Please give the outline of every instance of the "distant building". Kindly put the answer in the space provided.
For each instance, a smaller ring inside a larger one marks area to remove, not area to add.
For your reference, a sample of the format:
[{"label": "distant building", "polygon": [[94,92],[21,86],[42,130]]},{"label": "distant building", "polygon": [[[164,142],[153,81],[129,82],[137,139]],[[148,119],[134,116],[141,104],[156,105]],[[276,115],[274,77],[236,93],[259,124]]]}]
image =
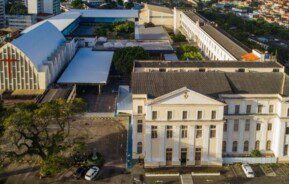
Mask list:
[{"label": "distant building", "polygon": [[6,15],[6,21],[8,26],[10,27],[17,28],[21,30],[23,30],[32,25],[36,23],[37,21],[37,16],[33,14],[31,15]]},{"label": "distant building", "polygon": [[28,13],[31,14],[47,13],[50,14],[59,14],[60,12],[60,0],[29,0],[27,6],[28,4]]},{"label": "distant building", "polygon": [[5,0],[0,0],[0,28],[4,27],[5,25]]}]

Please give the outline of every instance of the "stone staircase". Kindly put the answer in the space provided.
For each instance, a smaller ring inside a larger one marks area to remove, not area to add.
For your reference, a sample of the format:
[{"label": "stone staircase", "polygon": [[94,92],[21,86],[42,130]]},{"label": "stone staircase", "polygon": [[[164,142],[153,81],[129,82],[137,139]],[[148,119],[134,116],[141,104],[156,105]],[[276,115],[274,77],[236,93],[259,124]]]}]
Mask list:
[{"label": "stone staircase", "polygon": [[193,184],[193,182],[192,175],[190,174],[184,174],[180,176],[181,178],[181,183],[184,184]]}]

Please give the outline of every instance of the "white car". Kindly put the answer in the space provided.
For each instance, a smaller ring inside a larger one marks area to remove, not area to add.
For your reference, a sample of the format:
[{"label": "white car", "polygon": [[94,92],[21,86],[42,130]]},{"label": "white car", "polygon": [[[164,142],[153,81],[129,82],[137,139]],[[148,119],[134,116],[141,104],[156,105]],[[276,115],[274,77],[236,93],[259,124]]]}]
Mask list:
[{"label": "white car", "polygon": [[255,177],[255,175],[250,165],[248,164],[242,164],[242,166],[241,166],[247,178],[251,178]]},{"label": "white car", "polygon": [[89,180],[90,181],[94,179],[97,175],[98,174],[100,169],[98,168],[100,167],[94,166],[90,168],[85,175],[85,180]]}]

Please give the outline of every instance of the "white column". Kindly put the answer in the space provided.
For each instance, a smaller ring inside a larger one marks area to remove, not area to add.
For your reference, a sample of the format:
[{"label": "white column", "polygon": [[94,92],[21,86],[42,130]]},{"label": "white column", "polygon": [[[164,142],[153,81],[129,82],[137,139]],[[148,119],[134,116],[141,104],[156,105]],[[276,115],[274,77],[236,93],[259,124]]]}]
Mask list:
[{"label": "white column", "polygon": [[281,121],[279,118],[275,118],[273,125],[274,125],[274,134],[273,139],[272,150],[274,153],[275,157],[278,157],[283,156],[284,143],[285,135],[286,123]]},{"label": "white column", "polygon": [[226,151],[227,153],[231,153],[232,151],[232,145],[233,139],[232,141],[233,133],[234,129],[233,131],[234,120],[230,119],[228,119],[227,124],[227,138],[228,136],[227,142]]},{"label": "white column", "polygon": [[245,123],[243,119],[240,119],[239,122],[239,130],[238,143],[238,147],[237,149],[238,153],[242,153],[243,152],[244,144],[244,135],[245,127]]},{"label": "white column", "polygon": [[249,147],[249,151],[253,150],[255,149],[256,133],[256,121],[254,120],[250,120],[250,136]]},{"label": "white column", "polygon": [[165,130],[166,132],[165,127],[165,125],[160,125],[158,126],[159,132],[159,159],[160,165],[165,165]]},{"label": "white column", "polygon": [[202,155],[203,155],[202,159],[203,163],[207,164],[205,163],[207,163],[209,158],[208,159],[209,151],[209,125],[203,125],[203,148]]},{"label": "white column", "polygon": [[267,133],[267,131],[268,123],[266,122],[262,122],[261,125],[261,133],[262,137],[260,141],[260,150],[266,150]]},{"label": "white column", "polygon": [[191,125],[193,126],[189,126],[188,129],[188,133],[189,145],[188,158],[189,160],[187,164],[190,165],[194,165],[195,163],[195,153],[194,155],[195,147],[195,125]]},{"label": "white column", "polygon": [[220,161],[221,162],[220,165],[222,162],[222,149],[223,133],[223,123],[219,124],[216,127],[216,159]]},{"label": "white column", "polygon": [[173,165],[180,165],[179,156],[179,150],[180,152],[179,148],[180,134],[180,126],[179,125],[172,127],[174,128],[173,135],[174,144],[173,149]]},{"label": "white column", "polygon": [[144,146],[145,152],[145,162],[149,162],[148,163],[152,162],[151,146],[151,125],[147,125],[146,123],[145,128],[145,148]]}]

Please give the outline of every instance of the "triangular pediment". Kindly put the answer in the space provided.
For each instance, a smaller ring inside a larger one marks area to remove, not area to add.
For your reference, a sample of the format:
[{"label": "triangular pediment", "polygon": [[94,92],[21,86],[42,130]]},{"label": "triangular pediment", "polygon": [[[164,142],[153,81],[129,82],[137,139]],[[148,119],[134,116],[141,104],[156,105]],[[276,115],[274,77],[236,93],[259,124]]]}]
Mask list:
[{"label": "triangular pediment", "polygon": [[151,101],[148,105],[159,104],[168,105],[172,104],[173,105],[178,105],[176,104],[183,105],[190,105],[188,104],[195,105],[223,105],[225,104],[221,102],[212,98],[189,89],[185,87],[184,87],[177,90],[171,92],[167,94],[161,96]]}]

